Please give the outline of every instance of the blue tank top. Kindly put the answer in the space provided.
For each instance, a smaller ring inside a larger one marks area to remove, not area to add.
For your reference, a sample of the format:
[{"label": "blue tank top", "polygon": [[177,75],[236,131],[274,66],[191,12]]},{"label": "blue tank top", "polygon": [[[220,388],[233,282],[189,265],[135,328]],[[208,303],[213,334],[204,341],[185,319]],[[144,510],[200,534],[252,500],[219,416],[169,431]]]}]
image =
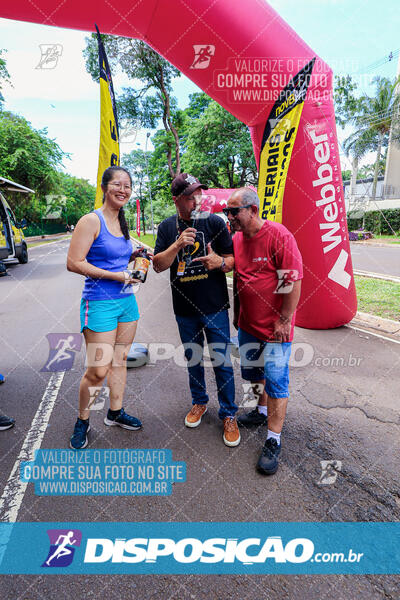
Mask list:
[{"label": "blue tank top", "polygon": [[[131,240],[126,240],[124,236],[116,236],[110,233],[101,210],[93,210],[98,216],[100,220],[100,231],[98,236],[94,241],[87,255],[86,259],[90,264],[108,271],[117,272],[124,271],[127,267],[133,249]],[[130,285],[126,287],[124,283],[108,279],[98,279],[86,277],[82,297],[88,300],[106,300],[126,297],[126,294],[133,293]]]}]

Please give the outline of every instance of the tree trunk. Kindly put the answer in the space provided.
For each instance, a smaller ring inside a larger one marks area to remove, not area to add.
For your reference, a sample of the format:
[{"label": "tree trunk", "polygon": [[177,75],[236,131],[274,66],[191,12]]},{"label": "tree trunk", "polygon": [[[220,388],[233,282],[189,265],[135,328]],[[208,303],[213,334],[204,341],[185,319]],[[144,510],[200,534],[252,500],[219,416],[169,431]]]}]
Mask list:
[{"label": "tree trunk", "polygon": [[352,172],[350,185],[349,198],[349,203],[350,203],[354,200],[356,189],[356,183],[358,171],[358,163],[359,161],[358,157],[353,157],[352,162]]},{"label": "tree trunk", "polygon": [[174,138],[175,142],[175,152],[176,168],[174,172],[172,166],[169,162],[169,168],[171,177],[174,178],[179,175],[181,171],[180,164],[180,148],[179,137],[177,131],[172,122],[170,110],[170,101],[169,94],[165,86],[164,79],[164,75],[162,69],[160,69],[160,84],[162,92],[162,100],[164,104],[164,109],[163,122],[165,130],[171,132]]},{"label": "tree trunk", "polygon": [[375,166],[374,173],[374,178],[373,183],[371,200],[374,202],[376,197],[377,182],[379,170],[379,166],[383,137],[383,133],[379,132],[378,146],[377,151]]}]

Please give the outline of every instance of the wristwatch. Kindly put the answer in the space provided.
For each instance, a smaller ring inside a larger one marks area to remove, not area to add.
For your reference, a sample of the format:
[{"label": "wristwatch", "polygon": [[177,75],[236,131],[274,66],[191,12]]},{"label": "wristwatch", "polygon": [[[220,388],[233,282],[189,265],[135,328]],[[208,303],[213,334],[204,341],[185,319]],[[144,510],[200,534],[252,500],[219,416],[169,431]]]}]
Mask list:
[{"label": "wristwatch", "polygon": [[220,270],[224,271],[222,270],[224,269],[226,265],[224,257],[222,257],[222,262],[220,268]]}]

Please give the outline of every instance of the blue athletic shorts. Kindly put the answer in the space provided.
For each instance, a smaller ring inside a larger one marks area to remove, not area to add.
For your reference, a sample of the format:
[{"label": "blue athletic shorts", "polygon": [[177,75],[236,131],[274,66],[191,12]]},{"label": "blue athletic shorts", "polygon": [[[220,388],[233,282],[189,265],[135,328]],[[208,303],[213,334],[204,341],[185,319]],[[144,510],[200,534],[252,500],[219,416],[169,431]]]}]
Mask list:
[{"label": "blue athletic shorts", "polygon": [[106,300],[87,300],[82,298],[80,309],[81,332],[86,328],[96,332],[100,332],[111,331],[117,328],[119,322],[130,322],[139,320],[139,312],[135,294],[130,294],[123,298]]},{"label": "blue athletic shorts", "polygon": [[238,335],[242,378],[248,381],[259,381],[265,378],[265,392],[272,398],[285,398],[289,396],[289,360],[291,352],[291,342],[276,343],[263,341],[243,330],[239,328]]}]

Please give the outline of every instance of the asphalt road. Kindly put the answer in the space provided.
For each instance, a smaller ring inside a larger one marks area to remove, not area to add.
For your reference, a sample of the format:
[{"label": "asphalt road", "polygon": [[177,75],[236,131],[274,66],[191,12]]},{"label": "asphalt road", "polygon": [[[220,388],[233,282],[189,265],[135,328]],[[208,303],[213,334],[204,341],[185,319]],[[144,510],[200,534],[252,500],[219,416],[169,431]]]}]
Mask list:
[{"label": "asphalt road", "polygon": [[[291,379],[291,397],[284,431],[280,469],[276,475],[267,479],[255,471],[254,466],[267,431],[242,432],[242,443],[232,450],[223,444],[221,425],[217,416],[216,390],[211,367],[206,371],[211,405],[199,428],[192,430],[184,427],[183,419],[190,406],[186,369],[176,365],[172,358],[129,372],[124,407],[143,421],[143,429],[137,433],[103,426],[104,411],[92,411],[90,442],[91,448],[171,448],[174,460],[187,461],[187,482],[174,484],[171,497],[48,497],[35,495],[33,484],[28,484],[17,512],[17,521],[132,521],[210,521],[398,521],[400,517],[399,444],[400,420],[398,406],[400,375],[400,344],[345,328],[327,331],[296,330]],[[82,278],[65,270],[66,241],[31,249],[28,265],[9,265],[9,277],[0,279],[1,370],[8,379],[0,389],[0,410],[17,418],[16,427],[0,433],[0,490],[2,494],[25,440],[51,375],[41,370],[48,358],[47,333],[79,333],[79,307]],[[384,575],[229,575],[179,575],[133,576],[111,575],[25,576],[1,577],[1,597],[7,600],[57,600],[74,597],[126,599],[201,600],[320,600],[399,599],[399,576]],[[141,315],[136,341],[180,345],[173,315],[167,274],[151,274],[137,296]],[[84,349],[77,353],[72,370],[66,371],[40,447],[44,448],[66,448],[75,421],[79,381],[84,369]],[[320,486],[321,460],[340,460],[343,466],[334,484]],[[244,394],[237,364],[235,368],[237,397],[240,402]]]},{"label": "asphalt road", "polygon": [[400,276],[400,246],[378,246],[355,243],[350,243],[353,266],[354,270],[360,270],[387,275]]}]

